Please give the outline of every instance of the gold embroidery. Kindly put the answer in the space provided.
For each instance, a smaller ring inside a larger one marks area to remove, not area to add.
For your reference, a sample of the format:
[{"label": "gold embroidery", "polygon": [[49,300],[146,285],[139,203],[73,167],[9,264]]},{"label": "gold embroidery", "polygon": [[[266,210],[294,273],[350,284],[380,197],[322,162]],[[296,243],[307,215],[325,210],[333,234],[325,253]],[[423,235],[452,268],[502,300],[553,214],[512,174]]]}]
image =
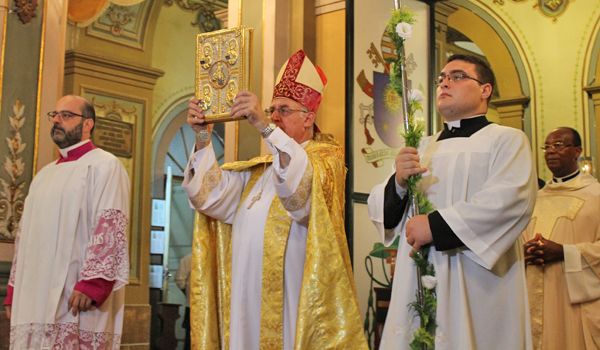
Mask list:
[{"label": "gold embroidery", "polygon": [[252,196],[250,204],[246,208],[249,209],[254,205],[254,203],[260,200],[262,196],[263,191],[265,187],[266,182],[270,180],[271,179],[270,174],[271,173],[267,174],[265,173],[266,171],[267,164],[266,161],[263,165],[263,170],[261,174],[262,178],[261,184],[259,190],[256,195]]},{"label": "gold embroidery", "polygon": [[[243,203],[251,191],[252,189],[256,184],[258,180],[264,172],[265,168],[264,166],[262,167],[255,167],[250,170],[251,171],[251,175],[249,180],[247,184],[245,185],[244,189],[240,198],[240,203]],[[238,211],[239,209],[242,206],[238,206]]]},{"label": "gold embroidery", "polygon": [[[573,221],[585,203],[585,201],[577,196],[567,195],[539,195],[537,199],[529,226],[531,228],[526,231],[529,235],[527,240],[532,239],[535,233],[541,233],[546,239],[551,239],[554,230],[559,218],[564,218]],[[526,267],[527,280],[531,317],[531,325],[534,348],[538,349],[542,348],[542,344],[544,309],[544,266],[528,265]],[[552,185],[548,186],[552,191]]]},{"label": "gold embroidery", "polygon": [[[313,170],[310,198],[311,203],[306,244],[306,258],[299,301],[294,350],[317,349],[368,349],[364,335],[355,292],[354,281],[344,229],[343,213],[345,168],[342,149],[329,143],[311,141],[306,148]],[[200,255],[201,259],[193,260],[192,289],[192,349],[221,349],[220,345],[216,339],[221,340],[225,350],[229,348],[230,276],[231,255],[229,237],[222,229],[216,230],[219,235],[210,235],[197,227],[194,238],[194,254]],[[264,236],[260,349],[281,349],[283,345],[283,282],[285,249],[291,222],[280,200],[276,196],[269,210]],[[270,158],[264,157],[262,161],[258,159],[226,166],[231,170],[248,170],[253,166],[251,178],[244,191],[242,201],[261,175],[262,162]],[[205,240],[213,240],[216,248],[210,253],[212,247]],[[203,293],[199,293],[200,284],[204,284]],[[216,225],[220,228],[228,225]]]},{"label": "gold embroidery", "polygon": [[194,197],[190,199],[193,205],[197,208],[201,207],[207,199],[211,191],[218,185],[221,180],[222,174],[221,170],[216,162],[215,162],[209,170],[204,174],[200,188],[198,192]]},{"label": "gold embroidery", "polygon": [[201,214],[196,214],[192,253],[192,269],[190,279],[190,302],[192,311],[190,315],[191,321],[191,333],[192,349],[219,349],[223,341],[225,345],[224,349],[228,349],[229,329],[229,313],[223,310],[229,310],[230,306],[231,244],[230,239],[231,226],[216,221]]},{"label": "gold embroidery", "polygon": [[278,197],[274,197],[269,212],[269,218],[265,227],[263,245],[263,264],[261,302],[261,310],[260,349],[283,349],[283,322],[284,274],[285,252],[291,224],[291,218],[290,218]]},{"label": "gold embroidery", "polygon": [[[269,210],[268,220],[265,225],[263,243],[263,271],[262,290],[261,294],[260,349],[283,349],[283,294],[284,286],[283,282],[285,250],[291,224],[291,220],[278,198],[274,197]],[[249,180],[240,199],[240,203],[244,203],[251,190],[257,183],[259,178],[264,174],[266,161],[261,167],[259,162],[251,162],[244,165],[252,164],[251,175]]]},{"label": "gold embroidery", "polygon": [[311,190],[312,186],[313,170],[312,166],[309,162],[306,170],[295,192],[291,195],[289,197],[281,198],[284,207],[289,211],[295,211],[301,209],[306,203],[310,197]]},{"label": "gold embroidery", "polygon": [[272,163],[273,155],[264,155],[262,156],[256,157],[250,160],[244,161],[238,161],[230,163],[223,164],[221,168],[227,171],[244,171],[254,167],[258,165],[262,165],[264,163]]},{"label": "gold embroidery", "polygon": [[306,245],[306,258],[303,275],[302,288],[298,307],[295,344],[295,350],[314,349],[369,349],[362,328],[356,296],[354,280],[344,229],[343,213],[344,209],[344,198],[345,170],[342,147],[322,142],[312,142],[305,147],[313,168],[313,178],[311,196],[311,204]]}]

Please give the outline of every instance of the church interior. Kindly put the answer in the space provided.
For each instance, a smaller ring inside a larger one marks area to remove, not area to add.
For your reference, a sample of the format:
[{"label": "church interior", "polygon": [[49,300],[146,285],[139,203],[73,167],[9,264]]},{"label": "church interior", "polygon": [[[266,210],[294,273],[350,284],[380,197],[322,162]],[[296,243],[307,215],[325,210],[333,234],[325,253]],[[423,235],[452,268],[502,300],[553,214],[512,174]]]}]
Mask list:
[{"label": "church interior", "polygon": [[[539,179],[550,178],[541,147],[547,134],[559,125],[575,128],[582,136],[581,170],[598,176],[600,147],[600,2],[596,0],[223,0],[0,0],[0,182],[0,299],[4,299],[14,248],[14,237],[29,185],[38,170],[58,157],[58,150],[49,136],[51,125],[45,117],[62,95],[80,95],[92,102],[103,125],[94,135],[94,143],[120,158],[131,180],[131,214],[128,233],[130,261],[129,283],[126,287],[124,325],[121,349],[183,349],[182,318],[186,297],[174,282],[180,259],[191,252],[195,212],[190,209],[186,193],[182,188],[183,172],[194,143],[194,132],[186,123],[188,100],[197,93],[197,34],[241,26],[253,28],[249,89],[268,107],[278,70],[290,55],[301,48],[326,73],[328,83],[316,118],[320,131],[331,134],[344,146],[347,171],[345,227],[354,269],[359,305],[371,344],[377,341],[389,296],[394,257],[390,250],[377,245],[379,238],[368,216],[366,203],[370,189],[390,175],[399,140],[402,111],[386,88],[391,44],[384,31],[395,1],[413,10],[417,19],[408,48],[407,70],[410,83],[424,93],[423,109],[417,114],[429,136],[444,127],[435,107],[435,78],[451,54],[473,54],[489,62],[497,81],[487,117],[493,122],[522,130],[529,139]],[[258,133],[245,121],[216,123],[212,139],[220,163],[251,158],[267,151]],[[9,327],[7,318],[0,316],[0,349],[8,349]],[[15,142],[22,146],[17,153],[9,148]],[[15,118],[24,118],[24,124],[14,123]]]}]

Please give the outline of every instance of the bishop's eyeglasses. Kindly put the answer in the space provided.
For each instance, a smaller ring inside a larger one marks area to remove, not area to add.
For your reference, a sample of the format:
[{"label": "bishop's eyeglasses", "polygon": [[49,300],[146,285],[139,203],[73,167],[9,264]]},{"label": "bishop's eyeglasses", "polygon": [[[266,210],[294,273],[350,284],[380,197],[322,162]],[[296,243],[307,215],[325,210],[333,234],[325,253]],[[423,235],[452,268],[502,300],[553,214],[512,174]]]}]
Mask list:
[{"label": "bishop's eyeglasses", "polygon": [[575,146],[572,144],[566,144],[562,142],[558,141],[551,144],[546,144],[540,147],[545,152],[547,152],[551,150],[556,151],[561,151],[565,148]]},{"label": "bishop's eyeglasses", "polygon": [[266,108],[264,111],[267,116],[270,116],[276,112],[282,117],[286,117],[296,112],[301,112],[306,113],[309,111],[305,109],[293,109],[286,106],[278,107],[271,106],[271,107]]}]

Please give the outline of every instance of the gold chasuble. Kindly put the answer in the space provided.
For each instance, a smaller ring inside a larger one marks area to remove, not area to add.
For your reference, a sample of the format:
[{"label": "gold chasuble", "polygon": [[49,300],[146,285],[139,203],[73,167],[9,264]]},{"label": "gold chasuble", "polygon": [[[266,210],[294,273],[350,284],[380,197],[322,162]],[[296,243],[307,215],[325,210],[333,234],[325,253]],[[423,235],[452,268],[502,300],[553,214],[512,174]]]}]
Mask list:
[{"label": "gold chasuble", "polygon": [[[367,349],[357,303],[352,269],[345,235],[343,218],[345,173],[342,149],[332,141],[323,139],[318,141],[310,141],[305,148],[313,170],[312,183],[301,182],[296,194],[286,200],[310,196],[311,201],[306,244],[306,253],[296,326],[295,349],[299,350],[320,349]],[[195,224],[191,279],[191,336],[193,349],[229,349],[231,268],[231,226],[217,221],[199,213]],[[260,349],[283,349],[284,307],[284,268],[286,245],[292,221],[277,195],[270,206],[264,234],[260,329]],[[223,164],[223,170],[238,171],[251,171],[250,179],[244,190],[240,203],[244,200],[264,171],[266,164],[272,163],[272,154],[246,161]],[[295,204],[285,203],[288,208]]]}]

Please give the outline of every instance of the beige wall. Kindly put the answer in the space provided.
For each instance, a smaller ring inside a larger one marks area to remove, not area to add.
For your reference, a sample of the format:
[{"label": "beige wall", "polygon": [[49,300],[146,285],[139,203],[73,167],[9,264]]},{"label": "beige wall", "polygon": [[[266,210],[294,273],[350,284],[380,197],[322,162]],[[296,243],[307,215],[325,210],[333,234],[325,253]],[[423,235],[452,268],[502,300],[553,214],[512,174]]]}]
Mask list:
[{"label": "beige wall", "polygon": [[345,95],[345,49],[346,13],[345,9],[341,9],[321,14],[316,16],[316,64],[320,66],[326,74],[328,81],[317,117],[317,123],[321,131],[333,134],[343,147],[345,143],[345,104],[346,100]]},{"label": "beige wall", "polygon": [[182,97],[189,97],[194,94],[195,62],[195,45],[196,36],[199,32],[198,28],[190,25],[195,19],[195,14],[190,11],[184,11],[177,6],[162,6],[157,20],[154,24],[155,30],[154,44],[152,48],[152,62],[153,66],[164,71],[165,75],[157,81],[153,94],[155,101],[152,112],[152,133],[153,139],[157,136],[156,131],[168,111],[181,101]]},{"label": "beige wall", "polygon": [[587,95],[582,88],[589,84],[584,74],[590,69],[584,65],[589,61],[590,47],[599,30],[598,23],[600,16],[600,1],[570,1],[564,13],[554,20],[545,16],[528,1],[519,2],[505,1],[503,5],[495,4],[482,0],[472,0],[471,3],[479,7],[500,23],[517,49],[517,53],[525,64],[525,74],[530,86],[531,94],[530,110],[531,114],[531,141],[538,156],[537,163],[541,178],[549,177],[539,146],[543,144],[546,135],[553,129],[559,126],[570,126],[580,131],[584,140],[584,153],[590,154],[590,137],[597,137],[590,127]]},{"label": "beige wall", "polygon": [[[64,61],[65,39],[67,16],[67,0],[55,0],[57,1],[46,2],[47,17],[46,22],[44,40],[44,55],[42,63],[42,74],[41,81],[42,85],[40,99],[40,115],[43,116],[49,111],[54,109],[55,103],[63,93],[63,81]],[[51,124],[47,122],[45,118],[41,118],[38,131],[38,140],[37,159],[35,159],[35,172],[56,158],[56,148],[49,136],[50,132]]]}]

